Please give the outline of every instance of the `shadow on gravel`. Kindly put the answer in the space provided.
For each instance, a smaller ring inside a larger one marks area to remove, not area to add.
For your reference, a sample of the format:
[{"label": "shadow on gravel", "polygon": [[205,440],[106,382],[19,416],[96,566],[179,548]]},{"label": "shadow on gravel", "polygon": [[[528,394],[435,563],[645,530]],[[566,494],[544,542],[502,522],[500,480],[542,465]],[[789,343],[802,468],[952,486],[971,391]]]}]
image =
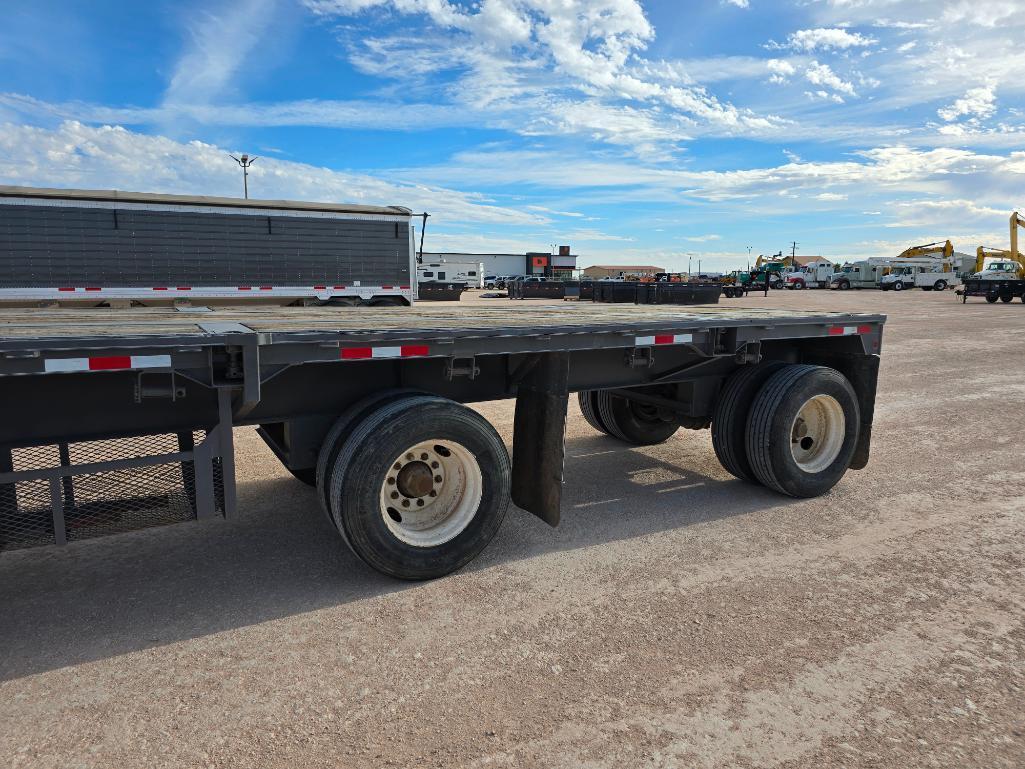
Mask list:
[{"label": "shadow on gravel", "polygon": [[[415,587],[372,572],[349,552],[321,513],[313,490],[285,477],[239,484],[240,511],[236,518],[152,529],[56,548],[17,551],[0,556],[0,681],[184,640]],[[713,479],[597,436],[567,442],[567,483],[562,524],[556,529],[513,507],[496,539],[469,568],[475,571],[553,551],[580,548],[684,527],[690,524],[785,505],[790,501],[766,490],[739,482]]]}]

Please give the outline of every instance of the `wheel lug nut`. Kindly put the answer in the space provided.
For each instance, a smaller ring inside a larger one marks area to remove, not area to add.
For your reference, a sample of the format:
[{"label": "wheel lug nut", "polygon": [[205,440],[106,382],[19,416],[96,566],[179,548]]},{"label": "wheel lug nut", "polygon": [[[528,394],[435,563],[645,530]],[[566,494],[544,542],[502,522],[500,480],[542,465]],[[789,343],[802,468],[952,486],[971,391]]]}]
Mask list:
[{"label": "wheel lug nut", "polygon": [[437,461],[433,461],[431,464],[431,468],[434,469],[440,468],[438,467],[440,466],[439,463]]},{"label": "wheel lug nut", "polygon": [[394,477],[388,477],[386,482],[390,485],[395,485],[396,481]]},{"label": "wheel lug nut", "polygon": [[391,499],[396,499],[399,497],[399,493],[396,491],[392,491],[390,495]]},{"label": "wheel lug nut", "polygon": [[401,503],[403,507],[409,507],[409,503],[410,504],[408,499],[403,499]]},{"label": "wheel lug nut", "polygon": [[428,458],[428,454],[426,453],[421,453],[420,458],[422,461],[426,461]]},{"label": "wheel lug nut", "polygon": [[435,482],[440,483],[442,482],[442,476],[440,475],[435,475],[434,478]]},{"label": "wheel lug nut", "polygon": [[396,462],[394,466],[394,469],[397,470],[401,470],[402,466],[402,464],[398,462]]},{"label": "wheel lug nut", "polygon": [[435,497],[437,496],[437,492],[433,489],[429,492],[429,496],[431,497]]},{"label": "wheel lug nut", "polygon": [[410,461],[414,460],[415,456],[411,453],[407,453],[406,458],[406,459]]},{"label": "wheel lug nut", "polygon": [[417,499],[416,501],[417,505],[421,507],[425,504],[423,499]]}]

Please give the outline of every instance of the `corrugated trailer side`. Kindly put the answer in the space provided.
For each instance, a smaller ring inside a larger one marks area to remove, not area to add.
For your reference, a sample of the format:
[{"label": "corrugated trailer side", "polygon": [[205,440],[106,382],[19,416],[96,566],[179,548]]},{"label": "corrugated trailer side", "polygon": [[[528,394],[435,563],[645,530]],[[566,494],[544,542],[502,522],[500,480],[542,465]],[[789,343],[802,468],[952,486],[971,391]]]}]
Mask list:
[{"label": "corrugated trailer side", "polygon": [[199,299],[298,301],[412,302],[415,274],[409,209],[399,208],[173,196],[107,191],[46,190],[4,186],[0,190],[0,302],[86,302],[133,301],[144,304]]}]

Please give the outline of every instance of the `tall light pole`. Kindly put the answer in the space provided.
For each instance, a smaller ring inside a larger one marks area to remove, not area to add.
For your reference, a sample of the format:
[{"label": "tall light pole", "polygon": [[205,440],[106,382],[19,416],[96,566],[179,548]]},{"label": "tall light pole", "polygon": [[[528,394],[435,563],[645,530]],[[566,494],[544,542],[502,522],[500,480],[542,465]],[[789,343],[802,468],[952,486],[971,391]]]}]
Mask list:
[{"label": "tall light pole", "polygon": [[251,157],[246,154],[242,154],[241,158],[229,154],[239,165],[243,169],[244,187],[244,195],[245,199],[248,199],[248,168],[254,163],[258,156]]},{"label": "tall light pole", "polygon": [[753,247],[753,246],[748,245],[750,246],[747,246],[748,254],[748,271],[750,271],[751,259],[751,255]]}]

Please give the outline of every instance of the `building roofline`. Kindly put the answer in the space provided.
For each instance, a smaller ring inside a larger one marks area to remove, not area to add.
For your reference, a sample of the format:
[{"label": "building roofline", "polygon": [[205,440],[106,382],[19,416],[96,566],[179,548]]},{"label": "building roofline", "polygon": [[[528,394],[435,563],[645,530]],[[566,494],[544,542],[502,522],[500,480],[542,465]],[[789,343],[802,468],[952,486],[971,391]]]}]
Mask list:
[{"label": "building roofline", "polygon": [[166,194],[111,190],[99,190],[44,188],[4,185],[0,185],[0,197],[13,198],[34,198],[51,200],[86,201],[96,202],[157,203],[232,208],[280,209],[319,212],[412,216],[411,209],[399,206],[378,206],[283,200],[246,199],[212,196]]}]

